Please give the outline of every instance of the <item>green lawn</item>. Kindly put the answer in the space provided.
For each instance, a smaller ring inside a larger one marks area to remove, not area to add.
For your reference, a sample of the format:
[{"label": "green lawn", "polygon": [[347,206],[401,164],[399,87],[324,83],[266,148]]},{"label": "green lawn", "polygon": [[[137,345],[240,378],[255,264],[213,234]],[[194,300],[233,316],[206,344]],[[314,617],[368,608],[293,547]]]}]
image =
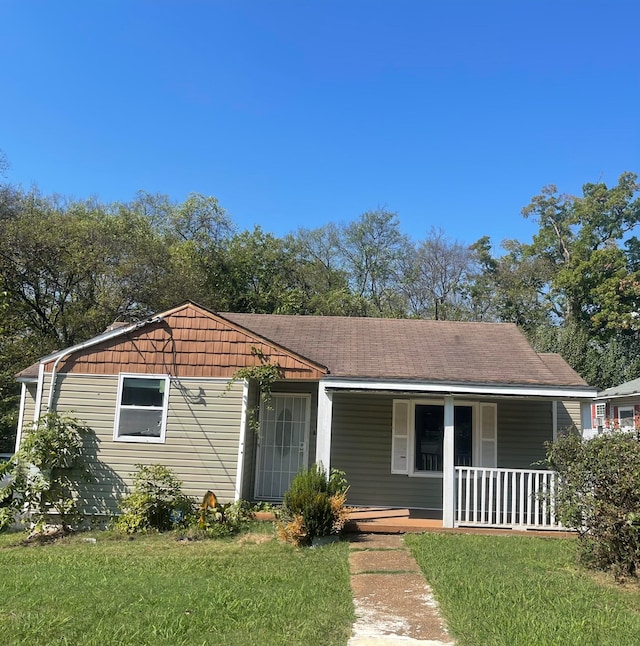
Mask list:
[{"label": "green lawn", "polygon": [[[16,535],[0,536],[0,641],[5,646],[13,644],[124,645],[130,644],[177,645],[226,644],[243,645],[346,644],[353,619],[346,542],[315,549],[296,549],[272,540],[256,544],[240,538],[181,543],[168,535],[116,540],[107,534],[93,533],[48,546],[16,546]],[[96,544],[85,542],[88,535],[97,537]]]},{"label": "green lawn", "polygon": [[433,589],[451,633],[461,645],[574,645],[623,646],[640,644],[640,587],[637,583],[620,586],[607,577],[586,572],[576,566],[576,545],[574,540],[517,536],[492,536],[436,533],[417,536],[407,536],[406,540]]}]

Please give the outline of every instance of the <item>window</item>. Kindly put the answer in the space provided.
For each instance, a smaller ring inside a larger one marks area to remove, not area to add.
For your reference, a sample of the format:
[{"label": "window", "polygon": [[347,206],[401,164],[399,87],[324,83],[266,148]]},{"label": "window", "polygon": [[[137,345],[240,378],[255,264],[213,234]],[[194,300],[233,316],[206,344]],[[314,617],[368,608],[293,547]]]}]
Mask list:
[{"label": "window", "polygon": [[635,423],[634,406],[629,406],[627,407],[619,407],[618,412],[618,417],[619,427],[624,430],[635,430]]},{"label": "window", "polygon": [[165,376],[145,376],[120,375],[118,391],[118,403],[114,431],[114,440],[136,442],[164,442],[168,404],[169,378]]},{"label": "window", "polygon": [[[392,456],[391,472],[412,475],[441,475],[444,467],[443,460],[444,426],[444,405],[443,401],[395,400],[393,413]],[[495,467],[497,463],[497,404],[480,402],[476,403],[461,402],[454,405],[454,466],[476,466]]]},{"label": "window", "polygon": [[596,417],[596,423],[595,425],[599,432],[601,432],[605,424],[606,408],[606,403],[596,403],[595,407]]},{"label": "window", "polygon": [[[415,404],[415,434],[414,471],[434,471],[441,472],[443,468],[444,412],[444,406],[429,404]],[[473,417],[471,406],[454,406],[454,461],[456,466],[472,466]]]}]

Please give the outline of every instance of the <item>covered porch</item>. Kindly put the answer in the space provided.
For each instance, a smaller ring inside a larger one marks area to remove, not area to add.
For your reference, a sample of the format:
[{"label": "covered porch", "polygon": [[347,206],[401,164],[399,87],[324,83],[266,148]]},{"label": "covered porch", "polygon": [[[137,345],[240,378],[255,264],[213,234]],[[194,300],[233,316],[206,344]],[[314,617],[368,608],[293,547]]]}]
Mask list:
[{"label": "covered porch", "polygon": [[[513,530],[563,531],[554,510],[555,473],[536,466],[545,456],[544,442],[554,440],[559,431],[573,424],[581,429],[583,411],[588,409],[588,401],[578,389],[507,388],[457,393],[434,391],[433,387],[409,392],[406,383],[396,390],[387,383],[384,392],[373,389],[336,388],[328,379],[326,384],[319,383],[316,458],[325,465],[343,470],[352,486],[350,502],[357,506],[352,519],[353,526],[403,527],[402,531],[423,531],[429,529],[477,528]],[[462,427],[466,436],[464,448],[460,440]],[[570,415],[564,405],[571,396]],[[432,449],[433,440],[439,438],[439,446]]]},{"label": "covered porch", "polygon": [[352,508],[348,529],[353,531],[379,533],[397,533],[431,531],[441,529],[465,528],[555,532],[568,530],[556,519],[553,502],[553,492],[556,480],[556,472],[540,470],[456,467],[454,522],[452,526],[445,526],[442,515],[429,510],[367,506]]}]

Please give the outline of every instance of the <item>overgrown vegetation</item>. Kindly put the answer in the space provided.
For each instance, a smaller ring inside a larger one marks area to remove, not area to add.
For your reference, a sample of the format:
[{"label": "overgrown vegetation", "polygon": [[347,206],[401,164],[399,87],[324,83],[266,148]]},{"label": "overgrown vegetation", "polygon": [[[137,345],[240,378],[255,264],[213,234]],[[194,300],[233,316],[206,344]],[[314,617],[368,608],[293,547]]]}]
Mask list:
[{"label": "overgrown vegetation", "polygon": [[559,473],[559,483],[555,495],[556,513],[565,526],[577,528],[582,562],[591,567],[612,571],[617,577],[640,576],[640,443],[635,434],[618,431],[612,431],[585,442],[575,434],[564,435],[548,446],[548,459],[550,467]]},{"label": "overgrown vegetation", "polygon": [[39,530],[48,522],[54,522],[64,533],[79,519],[76,497],[74,493],[74,484],[80,479],[89,477],[81,462],[82,434],[89,430],[74,417],[51,412],[40,417],[35,426],[25,425],[20,450],[7,462],[0,464],[0,492],[0,530],[9,528],[16,522],[28,523]]},{"label": "overgrown vegetation", "polygon": [[0,630],[3,646],[26,644],[112,646],[127,644],[151,644],[161,646],[267,644],[275,646],[345,646],[353,619],[346,544],[331,545],[321,550],[296,550],[264,534],[246,534],[217,541],[214,548],[207,542],[176,541],[173,533],[136,535],[126,538],[116,533],[83,533],[46,546],[21,547],[16,534],[0,535],[0,596],[2,603]]},{"label": "overgrown vegetation", "polygon": [[314,538],[340,534],[348,518],[348,509],[345,504],[348,487],[344,472],[332,468],[329,478],[322,464],[315,464],[310,468],[301,470],[293,479],[288,490],[284,495],[281,515],[277,524],[279,536],[284,540],[297,545],[311,544]]},{"label": "overgrown vegetation", "polygon": [[209,490],[198,507],[194,500],[182,492],[182,484],[170,468],[155,463],[153,465],[137,465],[132,492],[123,498],[119,505],[121,513],[113,522],[114,528],[126,534],[135,534],[176,530],[179,537],[191,540],[203,538],[217,538],[236,534],[246,527],[253,517],[253,508],[247,501],[239,500],[232,503],[220,503],[213,492]]},{"label": "overgrown vegetation", "polygon": [[119,504],[121,513],[114,522],[116,529],[129,534],[151,530],[164,531],[187,526],[195,521],[195,509],[193,500],[182,493],[182,483],[168,467],[159,464],[149,465],[138,464],[134,478],[133,491],[122,499]]},{"label": "overgrown vegetation", "polygon": [[452,635],[460,646],[520,646],[556,644],[566,646],[637,644],[640,633],[640,589],[636,583],[620,586],[601,574],[597,575],[577,567],[575,556],[575,539],[545,538],[518,535],[498,536],[429,533],[422,535],[407,535],[405,539],[433,590]]},{"label": "overgrown vegetation", "polygon": [[[241,368],[235,371],[232,378],[227,387],[227,391],[238,381],[245,380],[252,381],[257,385],[260,402],[268,407],[272,398],[272,387],[279,380],[283,378],[283,372],[280,366],[277,362],[271,363],[270,356],[265,354],[261,349],[251,345],[251,350],[252,356],[256,357],[260,362],[258,365]],[[248,423],[249,427],[258,434],[260,428],[259,411],[260,405],[256,406],[252,406],[247,409]]]}]

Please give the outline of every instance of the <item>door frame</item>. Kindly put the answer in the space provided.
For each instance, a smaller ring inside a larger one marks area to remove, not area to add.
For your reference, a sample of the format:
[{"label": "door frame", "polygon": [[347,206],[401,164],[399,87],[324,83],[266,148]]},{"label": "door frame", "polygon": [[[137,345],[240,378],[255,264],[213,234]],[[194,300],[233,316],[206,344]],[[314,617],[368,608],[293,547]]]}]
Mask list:
[{"label": "door frame", "polygon": [[301,468],[308,466],[310,434],[311,426],[311,403],[312,397],[311,393],[272,392],[271,395],[271,401],[267,403],[261,400],[260,405],[260,426],[257,444],[256,459],[254,473],[254,499],[272,500],[277,501],[282,499],[282,497],[272,497],[260,495],[258,490],[260,483],[262,454],[263,450],[262,441],[262,425],[265,418],[265,411],[268,406],[273,406],[273,400],[279,397],[284,398],[296,398],[304,400],[305,421],[304,432],[304,445]]}]

